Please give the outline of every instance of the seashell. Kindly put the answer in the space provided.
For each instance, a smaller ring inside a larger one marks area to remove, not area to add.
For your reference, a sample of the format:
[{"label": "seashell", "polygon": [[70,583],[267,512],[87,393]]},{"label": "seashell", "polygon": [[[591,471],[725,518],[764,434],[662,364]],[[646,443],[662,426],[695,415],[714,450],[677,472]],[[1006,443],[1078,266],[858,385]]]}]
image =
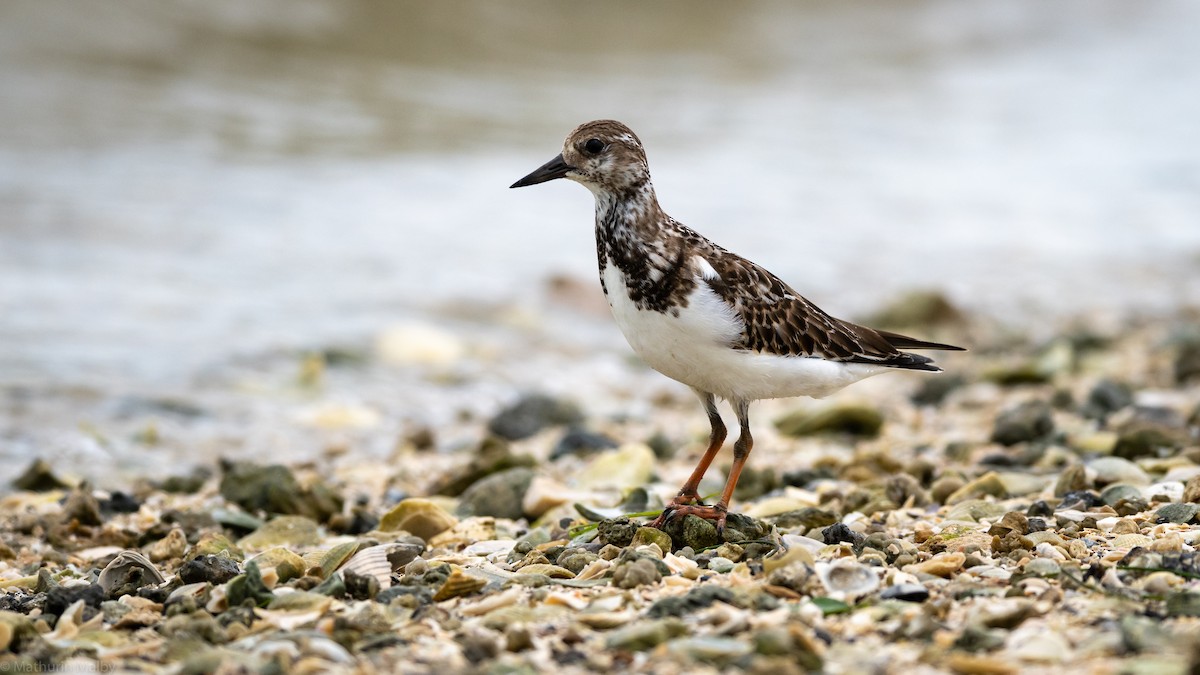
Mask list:
[{"label": "seashell", "polygon": [[556,565],[540,563],[537,563],[524,566],[520,569],[520,573],[525,574],[542,574],[551,578],[567,579],[574,578],[576,575],[571,571]]},{"label": "seashell", "polygon": [[166,580],[146,556],[135,550],[125,550],[118,554],[99,574],[98,583],[106,594],[124,580],[131,569],[143,569],[155,585],[162,584]]},{"label": "seashell", "polygon": [[497,609],[515,604],[524,596],[523,591],[517,587],[513,587],[503,592],[490,595],[473,604],[461,607],[459,611],[463,614],[469,616],[481,616]]},{"label": "seashell", "polygon": [[322,578],[328,578],[333,572],[337,570],[353,556],[358,549],[359,545],[357,542],[353,541],[336,545],[326,551],[320,556],[318,564],[320,568]]},{"label": "seashell", "polygon": [[427,499],[411,498],[402,500],[382,517],[379,527],[382,531],[392,531],[403,530],[411,533],[426,541],[456,525],[458,521],[451,515],[434,502]]},{"label": "seashell", "polygon": [[1150,537],[1140,534],[1125,534],[1116,537],[1109,542],[1115,548],[1131,548],[1139,546],[1149,546],[1153,541]]},{"label": "seashell", "polygon": [[1056,546],[1065,546],[1066,542],[1057,534],[1051,531],[1038,531],[1025,535],[1028,539],[1037,544],[1047,543]]},{"label": "seashell", "polygon": [[351,571],[359,575],[375,577],[383,590],[391,587],[392,564],[388,557],[390,545],[384,544],[368,547],[360,550],[349,559],[342,568],[343,572]]},{"label": "seashell", "polygon": [[564,606],[574,610],[581,610],[588,606],[588,601],[581,593],[577,592],[570,593],[561,591],[555,591],[547,594],[544,601],[547,605],[555,605]]},{"label": "seashell", "polygon": [[793,563],[803,563],[811,566],[815,563],[812,553],[809,549],[801,545],[793,545],[784,550],[779,550],[763,559],[763,571],[768,574],[776,570],[787,566]]},{"label": "seashell", "polygon": [[307,565],[302,557],[290,550],[283,547],[274,547],[252,558],[262,573],[269,569],[274,569],[278,580],[283,582],[302,576],[307,569]]},{"label": "seashell", "polygon": [[610,561],[599,559],[590,563],[581,570],[574,578],[581,581],[600,578],[605,575],[612,565]]},{"label": "seashell", "polygon": [[666,553],[663,558],[663,561],[671,572],[687,579],[694,580],[700,577],[700,570],[698,564],[693,560],[675,555],[671,553]]},{"label": "seashell", "polygon": [[465,555],[486,557],[498,554],[507,554],[515,547],[516,541],[511,539],[480,541],[467,546],[462,552]]},{"label": "seashell", "polygon": [[434,596],[433,600],[437,602],[474,593],[483,588],[488,583],[484,579],[465,573],[460,568],[455,568]]},{"label": "seashell", "polygon": [[905,571],[916,574],[927,574],[947,578],[953,574],[961,568],[966,559],[965,553],[957,552],[955,553],[942,553],[926,561],[909,565],[904,568]]},{"label": "seashell", "polygon": [[822,584],[829,592],[831,596],[851,598],[868,594],[878,589],[879,585],[879,579],[874,569],[860,563],[842,560],[831,563],[816,563],[816,569],[817,575]]},{"label": "seashell", "polygon": [[209,587],[209,582],[195,582],[197,583],[186,584],[179,587],[172,591],[168,596],[164,604],[168,604],[175,600],[190,596],[199,600]]}]

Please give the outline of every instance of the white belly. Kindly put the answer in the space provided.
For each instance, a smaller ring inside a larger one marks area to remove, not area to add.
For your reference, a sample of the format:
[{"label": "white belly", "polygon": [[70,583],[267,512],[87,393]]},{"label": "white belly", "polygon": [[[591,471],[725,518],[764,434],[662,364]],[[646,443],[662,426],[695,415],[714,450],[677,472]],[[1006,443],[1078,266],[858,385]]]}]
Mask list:
[{"label": "white belly", "polygon": [[632,348],[649,366],[665,375],[699,390],[731,400],[751,400],[799,396],[822,397],[862,379],[886,370],[879,366],[833,362],[818,358],[781,356],[730,348],[742,333],[742,322],[733,309],[704,283],[697,283],[686,308],[680,308],[677,313],[639,310],[629,298],[623,274],[610,263],[603,272],[609,303],[616,321]]}]

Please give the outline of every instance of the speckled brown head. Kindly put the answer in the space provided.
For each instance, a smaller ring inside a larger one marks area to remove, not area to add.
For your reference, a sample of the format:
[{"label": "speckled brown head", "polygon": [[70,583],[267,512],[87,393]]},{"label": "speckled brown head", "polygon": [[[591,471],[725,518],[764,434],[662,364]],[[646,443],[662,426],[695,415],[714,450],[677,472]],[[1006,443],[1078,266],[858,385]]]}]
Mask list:
[{"label": "speckled brown head", "polygon": [[618,194],[631,192],[648,184],[650,176],[643,145],[633,131],[620,122],[612,120],[597,120],[580,125],[569,134],[565,141],[562,153],[525,177],[512,184],[512,188],[528,186],[560,178],[566,178],[580,183],[595,193],[607,192]]}]

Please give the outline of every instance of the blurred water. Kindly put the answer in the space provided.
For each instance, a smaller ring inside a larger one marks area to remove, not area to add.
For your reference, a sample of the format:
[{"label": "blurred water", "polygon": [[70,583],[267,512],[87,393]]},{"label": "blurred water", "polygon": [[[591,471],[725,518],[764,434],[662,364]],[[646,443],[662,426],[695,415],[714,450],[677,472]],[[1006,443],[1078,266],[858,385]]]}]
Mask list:
[{"label": "blurred water", "polygon": [[366,337],[394,321],[443,310],[466,298],[506,304],[539,292],[547,275],[563,273],[594,283],[590,195],[572,184],[509,192],[505,186],[555,154],[567,130],[587,119],[613,116],[632,125],[647,143],[662,203],[675,217],[772,269],[833,312],[853,317],[908,287],[940,287],[965,306],[1014,322],[1086,311],[1159,311],[1200,298],[1200,40],[1200,5],[1188,2],[958,3],[949,0],[867,4],[829,2],[383,3],[324,0],[62,3],[34,1],[0,3],[0,382],[179,381],[242,354]]}]

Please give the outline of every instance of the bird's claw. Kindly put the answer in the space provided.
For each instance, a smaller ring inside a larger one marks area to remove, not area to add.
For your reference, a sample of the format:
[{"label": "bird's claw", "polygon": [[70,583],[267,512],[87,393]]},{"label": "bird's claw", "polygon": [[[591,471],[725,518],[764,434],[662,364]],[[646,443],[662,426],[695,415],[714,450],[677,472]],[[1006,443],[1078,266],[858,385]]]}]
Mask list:
[{"label": "bird's claw", "polygon": [[681,503],[678,497],[664,508],[662,512],[649,526],[661,530],[670,521],[679,516],[694,515],[713,522],[719,538],[723,534],[728,513],[725,505],[719,503],[711,506],[695,503]]}]

